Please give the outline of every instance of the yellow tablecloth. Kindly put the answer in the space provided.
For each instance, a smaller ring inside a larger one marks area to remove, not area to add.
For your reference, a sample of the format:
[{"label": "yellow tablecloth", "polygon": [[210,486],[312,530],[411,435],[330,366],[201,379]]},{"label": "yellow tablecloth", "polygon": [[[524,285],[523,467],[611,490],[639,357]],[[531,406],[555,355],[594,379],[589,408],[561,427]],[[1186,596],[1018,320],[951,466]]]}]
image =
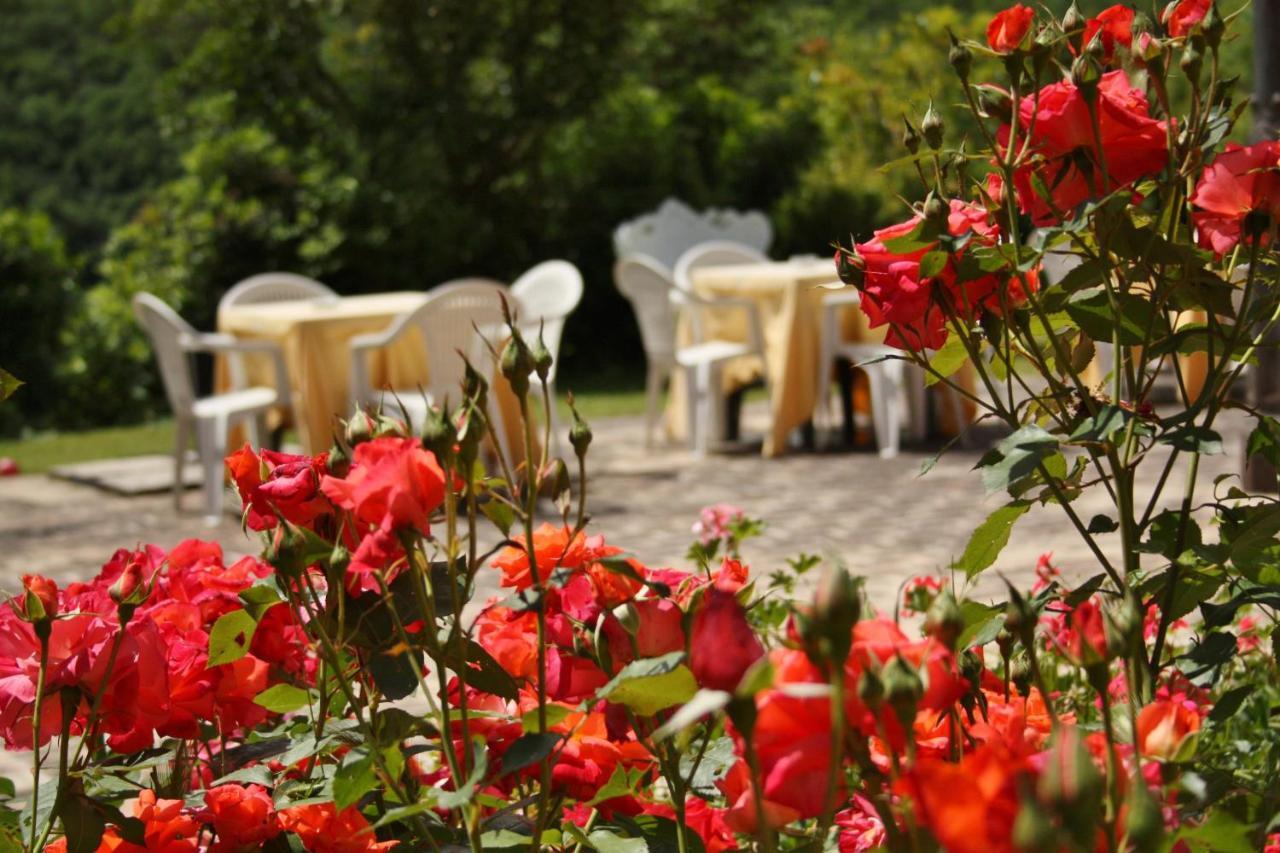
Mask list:
[{"label": "yellow tablecloth", "polygon": [[[273,341],[282,348],[291,388],[294,423],[304,450],[315,454],[331,446],[338,419],[351,416],[349,339],[358,335],[384,330],[398,316],[421,306],[427,294],[420,292],[397,292],[346,297],[234,306],[219,312],[218,330],[241,338]],[[408,330],[394,345],[379,350],[370,358],[369,375],[372,386],[405,389],[425,385],[428,375],[426,349],[417,328]],[[523,459],[518,402],[506,381],[498,374],[493,380],[491,400],[500,408],[516,465]],[[270,360],[257,356],[245,359],[249,384],[274,386],[275,381]],[[229,386],[228,372],[220,364],[216,381],[221,391]]]},{"label": "yellow tablecloth", "polygon": [[[819,286],[837,281],[833,263],[829,258],[797,258],[787,261],[711,266],[696,270],[690,276],[695,292],[703,296],[749,298],[756,303],[761,322],[770,381],[771,430],[764,439],[763,455],[773,457],[786,451],[789,432],[810,420],[818,398],[817,363],[820,354],[823,298],[828,291]],[[744,313],[741,309],[702,310],[704,338],[739,341],[748,339]],[[674,438],[683,437],[687,422],[684,376],[679,371],[674,375],[667,410],[667,427]],[[883,342],[885,329],[868,329],[863,312],[855,309],[843,311],[842,332],[846,340],[853,342]],[[727,365],[723,373],[726,390],[738,389],[760,377],[760,359],[746,356]],[[692,341],[691,322],[685,311],[678,322],[677,338],[682,344]],[[966,370],[959,381],[972,385],[972,374]]]}]

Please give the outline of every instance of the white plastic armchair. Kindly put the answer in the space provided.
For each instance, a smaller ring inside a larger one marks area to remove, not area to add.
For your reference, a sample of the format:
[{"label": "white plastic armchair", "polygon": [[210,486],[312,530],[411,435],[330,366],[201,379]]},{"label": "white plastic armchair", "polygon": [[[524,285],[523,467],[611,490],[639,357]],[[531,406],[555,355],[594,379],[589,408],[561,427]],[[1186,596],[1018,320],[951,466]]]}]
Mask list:
[{"label": "white plastic armchair", "polygon": [[[483,362],[485,340],[497,348],[503,335],[502,297],[508,292],[501,283],[487,279],[467,279],[448,282],[431,290],[420,307],[399,317],[385,331],[353,337],[349,342],[351,363],[351,393],[353,407],[368,406],[400,414],[415,431],[421,427],[430,408],[450,395],[456,402],[460,397],[459,386],[465,375],[464,353],[477,366]],[[392,344],[413,328],[418,329],[425,345],[429,380],[423,388],[374,388],[369,378],[368,361],[369,354]],[[491,412],[499,422],[495,424],[497,435],[504,436],[497,407]]]},{"label": "white plastic armchair", "polygon": [[[193,432],[203,472],[206,521],[213,525],[219,521],[223,504],[224,466],[229,428],[235,424],[244,423],[254,446],[259,446],[264,432],[262,420],[266,412],[276,406],[289,404],[289,383],[281,351],[273,343],[237,339],[229,335],[198,332],[160,298],[148,293],[139,293],[132,299],[135,315],[151,340],[168,400],[175,416],[174,481],[173,494],[175,508],[181,510],[184,457]],[[227,354],[233,390],[204,397],[196,396],[189,357],[194,353]],[[246,353],[267,353],[275,360],[276,388],[261,386],[246,387],[241,355]]]},{"label": "white plastic armchair", "polygon": [[[673,274],[674,286],[669,292],[670,298],[688,314],[694,343],[677,348],[676,361],[689,375],[688,392],[690,443],[698,453],[705,453],[713,436],[721,433],[720,417],[724,407],[721,372],[727,362],[746,356],[759,358],[762,381],[768,394],[770,381],[765,354],[763,330],[757,305],[752,299],[731,297],[703,297],[694,292],[691,277],[695,270],[709,266],[759,262],[768,260],[763,253],[749,246],[731,241],[708,241],[686,251],[677,261]],[[745,342],[708,338],[703,321],[706,311],[740,310],[744,316],[747,333]]]},{"label": "white plastic armchair", "polygon": [[[557,424],[555,379],[558,371],[560,345],[566,320],[580,303],[584,288],[581,272],[571,263],[563,260],[551,260],[538,264],[523,274],[510,286],[510,293],[514,300],[522,335],[531,343],[541,334],[544,342],[553,359],[546,381],[546,389],[551,403],[548,415],[552,429],[553,445],[552,450],[559,454],[560,432]],[[537,383],[538,378],[535,374],[531,379]]]},{"label": "white plastic armchair", "polygon": [[218,311],[230,306],[322,298],[336,298],[337,294],[324,284],[301,275],[285,272],[268,272],[249,277],[232,286],[219,300]]},{"label": "white plastic armchair", "polygon": [[646,255],[637,254],[623,257],[615,264],[613,273],[616,286],[632,305],[640,331],[647,364],[646,379],[646,413],[645,446],[652,449],[654,430],[659,418],[663,386],[677,366],[675,337],[678,308],[670,296],[675,286],[669,269],[656,259]]}]

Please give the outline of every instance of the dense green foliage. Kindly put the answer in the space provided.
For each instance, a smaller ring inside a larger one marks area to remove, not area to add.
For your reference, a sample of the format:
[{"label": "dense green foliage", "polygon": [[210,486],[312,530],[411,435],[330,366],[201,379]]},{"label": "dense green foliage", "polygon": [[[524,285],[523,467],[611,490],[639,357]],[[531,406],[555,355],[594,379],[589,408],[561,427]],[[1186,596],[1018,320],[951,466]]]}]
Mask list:
[{"label": "dense green foliage", "polygon": [[[106,3],[3,0],[8,25],[0,37],[0,65],[11,97],[0,106],[0,203],[45,212],[63,234],[77,263],[74,317],[61,338],[49,334],[36,345],[46,363],[59,360],[57,391],[25,405],[28,426],[128,422],[161,408],[148,351],[127,310],[132,293],[149,289],[174,302],[196,326],[211,327],[218,296],[245,274],[283,267],[319,276],[341,292],[424,289],[459,275],[489,275],[508,281],[539,260],[562,256],[581,266],[588,284],[583,306],[565,332],[565,379],[605,366],[624,369],[639,359],[638,336],[610,279],[612,228],[674,194],[692,204],[765,209],[776,225],[775,255],[817,251],[893,219],[910,173],[876,168],[899,155],[900,115],[921,116],[932,96],[952,128],[965,128],[954,83],[934,59],[947,30],[978,36],[995,5],[979,2],[760,0],[602,0],[598,2],[470,0],[281,3],[274,0],[127,0]],[[5,308],[23,316],[32,310],[5,280]],[[1247,73],[1247,43],[1234,44],[1227,64]]]}]

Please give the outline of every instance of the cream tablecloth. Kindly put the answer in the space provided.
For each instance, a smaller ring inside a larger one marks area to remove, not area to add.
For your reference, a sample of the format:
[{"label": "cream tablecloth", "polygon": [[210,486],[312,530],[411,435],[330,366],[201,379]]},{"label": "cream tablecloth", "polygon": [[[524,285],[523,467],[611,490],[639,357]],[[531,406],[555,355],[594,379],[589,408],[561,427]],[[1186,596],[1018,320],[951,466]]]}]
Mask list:
[{"label": "cream tablecloth", "polygon": [[[757,306],[763,331],[765,356],[769,373],[772,426],[763,443],[763,455],[773,457],[786,451],[789,433],[810,420],[818,397],[817,363],[820,353],[823,298],[829,291],[820,286],[838,281],[830,258],[811,257],[759,263],[712,266],[693,271],[691,281],[695,291],[705,297],[751,298]],[[703,310],[704,338],[743,341],[748,339],[744,313],[741,309]],[[673,379],[667,407],[667,428],[674,438],[684,437],[687,421],[684,375],[678,371]],[[883,342],[885,329],[868,329],[864,313],[854,308],[843,311],[842,332],[848,342]],[[726,391],[736,390],[759,378],[761,366],[758,357],[745,357],[727,365],[723,373]],[[686,311],[681,314],[676,338],[683,343],[692,341],[691,323]],[[966,370],[959,380],[971,385],[972,377]]]},{"label": "cream tablecloth", "polygon": [[[302,445],[307,453],[317,453],[330,447],[339,419],[351,415],[349,339],[358,335],[384,330],[396,317],[420,306],[427,295],[421,292],[399,292],[236,306],[219,311],[218,330],[242,338],[274,341],[282,348],[290,381],[294,422]],[[408,330],[397,342],[370,356],[369,375],[373,387],[414,388],[426,382],[429,368],[424,344],[417,328]],[[517,463],[523,458],[517,399],[504,379],[496,375],[490,400],[500,408],[509,439],[508,443]],[[251,384],[275,384],[269,360],[246,358],[246,373]],[[218,386],[224,390],[229,383],[225,368],[217,371]]]}]

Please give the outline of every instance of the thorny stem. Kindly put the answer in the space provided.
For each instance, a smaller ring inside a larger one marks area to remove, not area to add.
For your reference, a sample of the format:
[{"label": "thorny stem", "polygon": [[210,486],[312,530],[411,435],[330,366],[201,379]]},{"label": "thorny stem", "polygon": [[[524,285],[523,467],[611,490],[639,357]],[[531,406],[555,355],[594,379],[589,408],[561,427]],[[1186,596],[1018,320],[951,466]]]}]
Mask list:
[{"label": "thorny stem", "polygon": [[32,774],[33,785],[31,806],[32,822],[31,851],[37,851],[37,840],[40,791],[40,773],[42,756],[39,742],[42,722],[44,693],[49,651],[49,638],[47,632],[37,629],[40,646],[40,659],[37,679],[32,722],[32,741],[33,745]]}]

